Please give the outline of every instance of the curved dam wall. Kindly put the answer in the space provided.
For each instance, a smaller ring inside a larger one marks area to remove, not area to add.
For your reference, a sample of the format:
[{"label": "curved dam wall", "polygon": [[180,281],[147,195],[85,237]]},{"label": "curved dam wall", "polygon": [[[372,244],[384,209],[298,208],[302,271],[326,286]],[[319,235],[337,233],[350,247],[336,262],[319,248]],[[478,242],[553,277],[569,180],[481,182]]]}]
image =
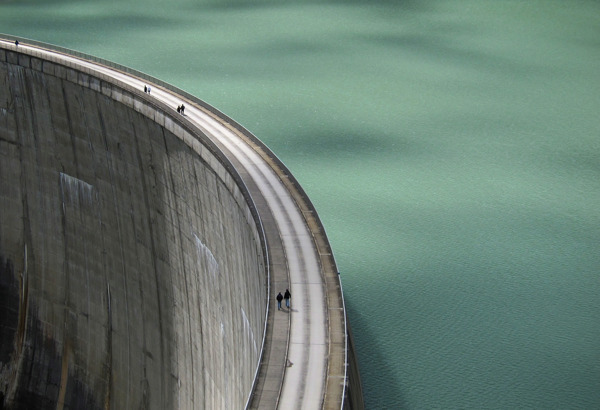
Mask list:
[{"label": "curved dam wall", "polygon": [[137,92],[75,69],[0,48],[0,395],[5,408],[85,408],[89,409],[244,408],[250,397],[260,359],[268,298],[268,277],[265,246],[259,222],[246,192],[232,168],[207,139],[172,119],[170,111]]}]

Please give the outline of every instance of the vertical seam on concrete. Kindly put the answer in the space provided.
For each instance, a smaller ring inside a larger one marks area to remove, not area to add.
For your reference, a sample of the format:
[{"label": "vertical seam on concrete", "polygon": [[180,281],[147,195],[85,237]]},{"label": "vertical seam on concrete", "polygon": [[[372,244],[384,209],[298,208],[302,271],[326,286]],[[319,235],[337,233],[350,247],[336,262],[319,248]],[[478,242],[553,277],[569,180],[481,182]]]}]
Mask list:
[{"label": "vertical seam on concrete", "polygon": [[[122,235],[121,223],[118,210],[115,189],[115,183],[111,156],[108,147],[108,136],[101,106],[102,102],[102,98],[109,98],[102,95],[100,95],[100,99],[96,99],[99,112],[99,117],[101,125],[102,135],[106,150],[107,162],[112,166],[108,166],[111,190],[111,195],[115,212],[116,218],[118,236],[121,243]],[[130,379],[131,343],[129,331],[129,319],[128,298],[125,298],[125,310],[127,337],[127,349],[128,371],[126,408],[129,408],[129,387]],[[124,255],[122,246],[120,247],[121,265],[121,276],[124,283],[124,288],[125,294],[128,294],[127,285],[126,270],[124,264]]]},{"label": "vertical seam on concrete", "polygon": [[[107,410],[110,408],[110,403],[112,392],[112,368],[113,364],[112,347],[112,319],[111,304],[110,283],[108,275],[106,247],[105,239],[103,231],[103,224],[101,207],[100,203],[101,197],[99,190],[96,193],[96,199],[99,205],[97,209],[96,220],[98,224],[98,231],[102,246],[101,250],[104,279],[106,286],[106,314],[107,312],[106,323],[105,341],[107,351],[105,357],[105,379],[104,408]],[[92,143],[89,128],[87,125],[88,119],[83,103],[84,97],[82,94],[81,104],[82,120],[86,125],[85,127],[86,131],[85,137],[91,149],[91,154],[92,158],[91,165],[93,168],[94,179],[98,179],[98,174],[96,166],[98,159]],[[86,93],[82,89],[81,94]],[[94,101],[96,100],[94,93]]]},{"label": "vertical seam on concrete", "polygon": [[[152,257],[156,293],[160,332],[163,334],[163,320],[162,303],[159,290],[160,289],[158,275],[158,270],[156,260],[157,256],[155,246],[154,227],[152,221],[152,216],[149,211],[147,214],[148,219],[147,221],[150,233],[150,242]],[[136,133],[134,138],[137,148],[136,150],[141,174],[145,176],[144,163],[141,156],[140,139]],[[162,337],[159,338],[160,344],[160,360],[161,370],[164,375],[165,371],[165,347]],[[166,387],[163,379],[161,379],[161,408],[166,408]],[[147,209],[150,210],[149,201],[149,196],[146,184],[144,182],[142,185],[144,200]]]},{"label": "vertical seam on concrete", "polygon": [[[141,336],[143,353],[141,351],[141,358],[143,362],[143,382],[141,402],[141,406],[147,407],[147,379],[146,375],[147,363],[146,327],[145,319],[142,316],[141,321]],[[130,203],[130,212],[131,224],[135,240],[134,252],[136,253],[135,261],[140,261],[138,243],[136,233],[135,218],[133,212],[133,205]],[[127,123],[130,128],[133,140],[137,140],[137,135],[135,125],[134,127],[135,122],[131,117],[132,115],[136,115],[136,112],[127,110],[128,123]],[[142,312],[144,311],[145,303],[144,298],[144,294],[141,280],[138,281],[140,300],[139,304]],[[130,192],[130,197],[133,197],[133,192],[131,192],[131,184],[127,184]]]},{"label": "vertical seam on concrete", "polygon": [[[188,330],[191,366],[191,402],[194,403],[195,370],[192,337],[192,332],[193,328],[191,323],[190,306],[190,299],[189,294],[187,277],[184,281],[188,315],[187,316],[187,322]],[[176,230],[179,235],[179,243],[178,252],[180,253],[181,267],[181,271],[179,275],[186,277],[184,250],[181,225],[177,204],[180,202],[175,200],[173,202],[173,207],[171,210],[173,217],[178,219],[172,221],[174,226],[176,221]],[[162,127],[163,140],[169,172],[166,173],[169,176],[172,189],[170,195],[174,197],[177,195],[175,182],[173,176],[172,158],[171,158],[165,133],[169,131]],[[178,380],[181,380],[181,370],[178,366]]]}]

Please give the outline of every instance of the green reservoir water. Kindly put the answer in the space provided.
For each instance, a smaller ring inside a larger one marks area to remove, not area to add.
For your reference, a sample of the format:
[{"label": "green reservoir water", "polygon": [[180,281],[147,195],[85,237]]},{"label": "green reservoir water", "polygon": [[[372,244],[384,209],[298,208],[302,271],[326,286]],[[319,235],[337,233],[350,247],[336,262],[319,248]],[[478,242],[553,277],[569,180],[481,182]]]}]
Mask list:
[{"label": "green reservoir water", "polygon": [[106,58],[158,77],[200,97],[240,122],[267,144],[293,172],[312,199],[326,227],[340,270],[360,363],[366,403],[368,409],[516,409],[600,409],[600,2],[590,0],[472,1],[203,1],[181,0],[0,1],[0,32],[36,39]]}]

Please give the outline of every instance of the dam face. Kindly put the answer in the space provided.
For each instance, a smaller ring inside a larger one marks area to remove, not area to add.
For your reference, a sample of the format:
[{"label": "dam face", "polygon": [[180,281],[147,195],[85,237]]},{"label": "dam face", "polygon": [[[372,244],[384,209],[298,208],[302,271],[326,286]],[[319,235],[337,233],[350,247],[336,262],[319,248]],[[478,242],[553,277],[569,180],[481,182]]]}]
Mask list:
[{"label": "dam face", "polygon": [[12,51],[0,49],[0,342],[0,402],[10,409],[41,408],[133,409],[200,408],[245,408],[256,376],[265,324],[268,281],[261,233],[241,187],[218,154],[201,137],[172,126],[174,115],[153,105],[143,92],[135,93],[81,71]]}]

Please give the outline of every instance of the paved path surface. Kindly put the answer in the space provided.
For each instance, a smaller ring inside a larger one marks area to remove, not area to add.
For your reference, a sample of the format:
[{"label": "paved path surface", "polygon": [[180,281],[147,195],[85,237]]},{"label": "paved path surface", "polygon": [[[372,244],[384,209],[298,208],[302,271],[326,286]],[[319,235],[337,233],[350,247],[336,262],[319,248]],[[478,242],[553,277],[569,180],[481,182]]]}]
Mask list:
[{"label": "paved path surface", "polygon": [[[300,210],[287,189],[281,178],[241,135],[213,114],[169,90],[164,89],[133,76],[92,62],[21,44],[20,48],[51,54],[87,67],[139,89],[143,90],[145,85],[151,85],[150,98],[156,99],[176,109],[178,105],[185,103],[185,117],[201,130],[220,147],[236,168],[257,202],[265,202],[269,209],[259,209],[263,222],[274,221],[276,231],[271,232],[271,239],[278,235],[282,244],[283,260],[273,257],[268,338],[266,344],[257,392],[251,407],[256,408],[275,408],[286,409],[291,408],[318,409],[323,407],[326,384],[328,345],[327,303],[318,255],[311,233]],[[284,292],[288,286],[292,296],[292,309],[277,310],[275,296],[279,291]],[[262,198],[257,198],[257,188]]]}]

